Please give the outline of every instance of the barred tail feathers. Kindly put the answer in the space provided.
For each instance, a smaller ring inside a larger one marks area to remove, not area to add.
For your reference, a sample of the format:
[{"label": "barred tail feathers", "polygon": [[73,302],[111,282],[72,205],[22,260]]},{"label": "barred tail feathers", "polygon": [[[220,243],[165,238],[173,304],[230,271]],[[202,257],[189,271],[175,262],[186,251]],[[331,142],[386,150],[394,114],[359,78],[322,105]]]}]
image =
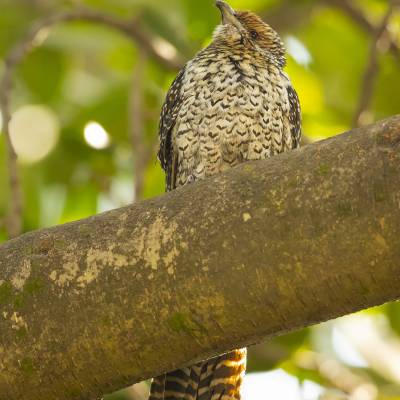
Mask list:
[{"label": "barred tail feathers", "polygon": [[149,400],[240,400],[240,390],[242,381],[246,366],[246,349],[238,349],[220,356],[204,361],[198,363],[190,367],[174,371],[155,378],[152,383]]}]

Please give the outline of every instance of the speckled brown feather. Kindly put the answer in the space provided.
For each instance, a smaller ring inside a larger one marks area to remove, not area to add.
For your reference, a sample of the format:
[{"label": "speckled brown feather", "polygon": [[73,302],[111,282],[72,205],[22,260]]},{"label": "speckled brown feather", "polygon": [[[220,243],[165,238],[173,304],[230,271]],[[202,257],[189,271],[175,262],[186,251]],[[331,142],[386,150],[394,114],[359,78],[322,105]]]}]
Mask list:
[{"label": "speckled brown feather", "polygon": [[[167,95],[162,111],[160,122],[160,143],[159,158],[166,175],[166,189],[170,190],[220,172],[246,161],[263,159],[299,147],[301,133],[301,115],[298,97],[283,69],[285,65],[285,51],[279,35],[256,15],[248,11],[235,12],[234,16],[239,23],[218,26],[214,34],[213,42],[186,65],[176,78]],[[245,368],[246,349],[239,349],[229,353],[197,364],[189,368],[174,371],[155,378],[151,388],[150,400],[240,400],[240,388]]]}]

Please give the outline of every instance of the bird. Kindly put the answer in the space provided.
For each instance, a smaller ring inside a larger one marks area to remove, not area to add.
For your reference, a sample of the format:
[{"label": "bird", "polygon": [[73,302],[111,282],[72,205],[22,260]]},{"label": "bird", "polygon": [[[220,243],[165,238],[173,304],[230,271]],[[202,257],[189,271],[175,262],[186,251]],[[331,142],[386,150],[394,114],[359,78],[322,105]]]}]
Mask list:
[{"label": "bird", "polygon": [[[166,176],[166,191],[170,191],[216,174],[247,161],[265,159],[299,147],[301,138],[301,110],[298,96],[284,68],[286,64],[285,47],[278,33],[252,11],[235,11],[226,1],[218,0],[214,3],[221,13],[221,23],[215,28],[211,43],[186,63],[176,77],[167,93],[161,112],[159,127],[159,145],[158,158]],[[201,361],[194,365],[163,374],[153,379],[150,390],[149,400],[238,400],[246,365],[246,348],[234,350],[208,360]]]}]

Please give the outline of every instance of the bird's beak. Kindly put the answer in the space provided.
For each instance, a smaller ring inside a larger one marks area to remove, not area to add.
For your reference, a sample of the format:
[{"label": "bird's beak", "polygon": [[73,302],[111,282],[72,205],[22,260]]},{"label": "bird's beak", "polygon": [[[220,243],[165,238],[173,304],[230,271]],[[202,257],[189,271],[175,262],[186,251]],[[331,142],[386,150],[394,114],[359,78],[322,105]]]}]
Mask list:
[{"label": "bird's beak", "polygon": [[239,20],[237,19],[235,10],[227,3],[221,0],[216,0],[215,4],[219,9],[221,13],[222,20],[222,24],[227,25],[231,25],[235,27],[239,30],[241,30],[242,26]]}]

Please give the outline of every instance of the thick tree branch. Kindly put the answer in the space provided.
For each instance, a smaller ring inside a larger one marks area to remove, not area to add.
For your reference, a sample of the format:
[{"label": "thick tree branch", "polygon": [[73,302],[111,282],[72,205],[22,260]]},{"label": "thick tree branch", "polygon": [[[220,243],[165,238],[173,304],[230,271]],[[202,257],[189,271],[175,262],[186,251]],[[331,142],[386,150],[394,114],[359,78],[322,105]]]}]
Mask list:
[{"label": "thick tree branch", "polygon": [[27,234],[8,242],[0,247],[0,400],[89,399],[167,370],[174,369],[237,347],[261,341],[265,338],[381,303],[400,298],[400,116],[263,161],[243,164],[225,173],[171,192],[164,196],[73,223]]}]

